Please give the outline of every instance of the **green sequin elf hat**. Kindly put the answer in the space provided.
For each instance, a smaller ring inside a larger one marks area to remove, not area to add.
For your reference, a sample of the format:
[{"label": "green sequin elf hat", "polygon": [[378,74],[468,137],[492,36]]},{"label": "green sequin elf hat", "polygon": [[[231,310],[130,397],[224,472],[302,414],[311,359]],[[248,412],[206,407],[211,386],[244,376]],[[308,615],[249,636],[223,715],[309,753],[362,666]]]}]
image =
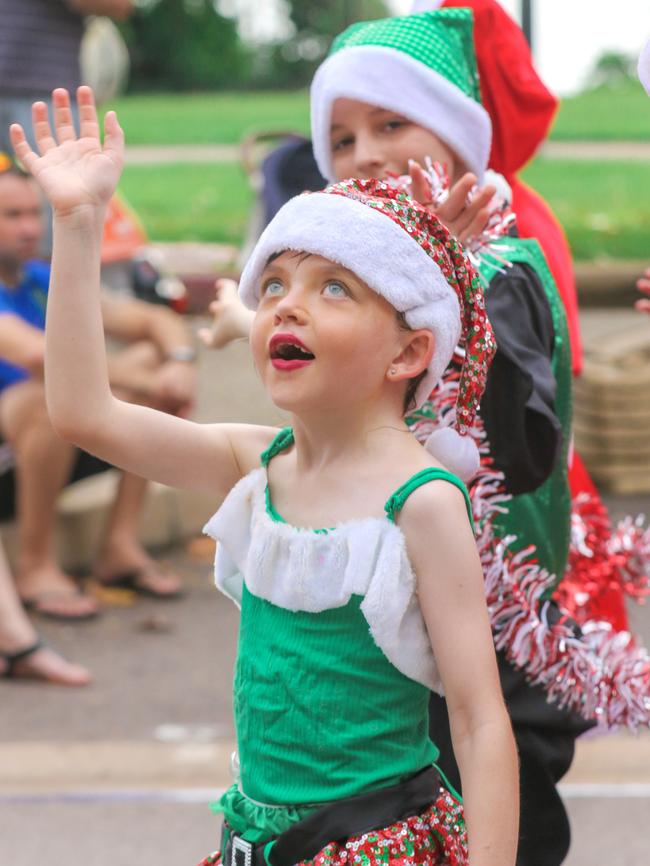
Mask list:
[{"label": "green sequin elf hat", "polygon": [[339,98],[353,99],[396,112],[436,134],[481,181],[488,162],[491,139],[491,125],[489,117],[481,102],[473,39],[473,15],[470,9],[450,8],[354,24],[335,39],[328,57],[317,70],[311,86],[311,124],[314,153],[321,173],[330,180],[336,180],[332,167],[330,128],[333,103]]},{"label": "green sequin elf hat", "polygon": [[497,346],[486,314],[483,291],[477,276],[458,243],[436,217],[395,186],[382,180],[350,180],[328,186],[324,191],[299,195],[285,204],[263,232],[242,273],[238,292],[247,307],[255,310],[259,302],[262,275],[270,256],[289,250],[319,255],[348,269],[397,309],[412,329],[428,329],[434,334],[434,355],[414,398],[419,407],[428,397],[448,365],[459,341],[465,348],[454,425],[434,432],[425,446],[439,461],[467,481],[479,469],[478,449],[469,433],[485,386],[487,369]]}]

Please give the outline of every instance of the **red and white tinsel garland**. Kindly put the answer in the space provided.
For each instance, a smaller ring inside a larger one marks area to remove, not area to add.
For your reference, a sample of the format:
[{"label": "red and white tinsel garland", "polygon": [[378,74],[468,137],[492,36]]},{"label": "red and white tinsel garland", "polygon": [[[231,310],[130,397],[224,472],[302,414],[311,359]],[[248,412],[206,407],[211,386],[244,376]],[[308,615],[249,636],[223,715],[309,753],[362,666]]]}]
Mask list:
[{"label": "red and white tinsel garland", "polygon": [[[492,466],[483,423],[477,418],[471,431],[482,455],[481,467],[469,490],[477,532],[477,544],[484,571],[487,603],[496,646],[514,666],[523,671],[532,685],[540,685],[552,701],[608,728],[622,726],[634,729],[650,725],[650,656],[628,631],[617,631],[606,621],[585,621],[577,628],[574,620],[564,614],[557,618],[557,606],[543,600],[549,588],[555,584],[555,577],[536,563],[534,546],[518,552],[512,550],[513,536],[500,538],[495,530],[495,518],[506,509],[512,497],[505,492],[503,474]],[[650,543],[648,530],[642,530],[639,523],[628,519],[606,541],[607,552],[616,556],[621,578],[633,592],[646,592]],[[458,381],[457,374],[451,367],[429,403],[410,418],[411,429],[422,442],[437,428],[448,425],[453,417]],[[574,565],[578,556],[593,559],[585,534],[584,515],[578,511],[572,529],[571,557]]]}]

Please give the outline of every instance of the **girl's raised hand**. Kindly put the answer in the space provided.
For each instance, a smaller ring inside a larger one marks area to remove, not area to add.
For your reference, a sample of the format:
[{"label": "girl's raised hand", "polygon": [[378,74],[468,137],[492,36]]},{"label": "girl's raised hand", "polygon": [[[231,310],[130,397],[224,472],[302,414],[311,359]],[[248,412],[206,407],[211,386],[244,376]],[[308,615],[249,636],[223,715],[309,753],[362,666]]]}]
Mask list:
[{"label": "girl's raised hand", "polygon": [[450,187],[448,198],[441,204],[435,207],[431,201],[431,186],[425,171],[419,163],[411,160],[409,164],[409,172],[412,182],[412,192],[415,199],[433,212],[453,235],[463,243],[467,243],[472,237],[480,235],[485,228],[489,219],[489,204],[496,192],[496,187],[489,185],[478,189],[470,199],[470,195],[476,183],[476,176],[471,173],[466,173]]},{"label": "girl's raised hand", "polygon": [[27,142],[23,128],[18,124],[13,124],[10,129],[11,140],[17,157],[38,182],[56,215],[66,216],[85,209],[103,209],[113,194],[122,171],[124,144],[124,137],[114,112],[108,112],[105,118],[105,139],[103,148],[100,139],[100,132],[92,90],[85,85],[77,89],[77,102],[79,110],[80,134],[77,138],[71,113],[69,95],[65,89],[53,90],[53,109],[55,133],[51,130],[46,103],[37,102],[32,105],[32,119],[35,138],[40,156],[35,153]]}]

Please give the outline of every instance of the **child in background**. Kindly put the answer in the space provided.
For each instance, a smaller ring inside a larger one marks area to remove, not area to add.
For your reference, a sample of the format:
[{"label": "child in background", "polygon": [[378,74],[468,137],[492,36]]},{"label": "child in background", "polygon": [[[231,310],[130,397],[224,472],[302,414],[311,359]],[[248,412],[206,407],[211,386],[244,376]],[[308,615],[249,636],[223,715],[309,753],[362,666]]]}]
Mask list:
[{"label": "child in background", "polygon": [[[456,243],[429,212],[389,185],[378,181],[349,181],[291,201],[266,229],[241,279],[241,296],[256,313],[250,339],[257,370],[276,405],[292,414],[292,427],[284,430],[233,424],[201,425],[117,400],[109,390],[99,298],[99,262],[104,209],[120,177],[124,140],[114,112],[107,115],[103,150],[91,91],[78,89],[81,137],[75,135],[66,91],[54,91],[54,135],[42,102],[34,105],[34,125],[41,158],[31,150],[19,125],[11,127],[15,151],[40,184],[54,211],[54,246],[47,323],[46,380],[51,420],[60,433],[111,462],[167,484],[209,491],[223,504],[206,528],[218,541],[217,584],[242,607],[235,694],[240,779],[221,799],[226,819],[224,862],[286,866],[310,859],[325,864],[403,862],[481,866],[512,866],[515,858],[517,818],[516,755],[500,692],[479,564],[463,482],[439,464],[435,436],[427,453],[407,431],[404,410],[423,401],[445,368],[459,340],[466,346],[455,424],[442,438],[448,457],[462,465],[474,446],[468,434],[494,346],[478,281]],[[428,691],[445,687],[464,786],[467,836],[459,803],[432,769],[438,753],[427,730]]]}]

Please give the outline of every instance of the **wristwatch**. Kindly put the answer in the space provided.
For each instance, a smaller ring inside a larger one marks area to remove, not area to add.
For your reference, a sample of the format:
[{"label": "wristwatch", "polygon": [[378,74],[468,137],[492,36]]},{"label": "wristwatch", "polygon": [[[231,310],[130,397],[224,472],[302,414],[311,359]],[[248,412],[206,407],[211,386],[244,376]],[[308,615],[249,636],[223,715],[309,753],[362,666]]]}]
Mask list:
[{"label": "wristwatch", "polygon": [[166,358],[167,361],[185,362],[190,363],[195,361],[197,357],[197,351],[191,346],[179,346],[172,349],[167,353]]}]

